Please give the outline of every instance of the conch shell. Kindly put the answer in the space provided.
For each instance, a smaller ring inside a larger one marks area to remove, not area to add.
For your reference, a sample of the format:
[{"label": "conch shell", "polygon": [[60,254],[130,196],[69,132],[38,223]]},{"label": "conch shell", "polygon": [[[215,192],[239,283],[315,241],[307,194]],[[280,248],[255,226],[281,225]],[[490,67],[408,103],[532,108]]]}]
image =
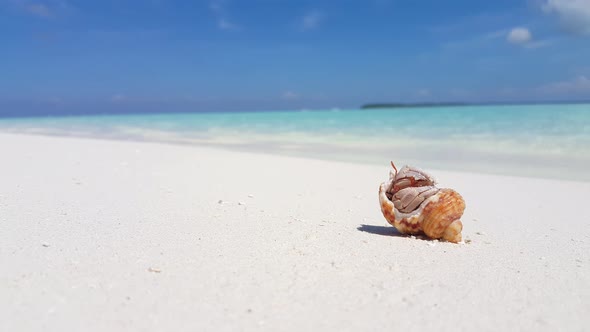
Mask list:
[{"label": "conch shell", "polygon": [[392,161],[395,172],[391,171],[389,180],[381,184],[379,191],[379,197],[381,210],[386,220],[403,234],[424,234],[433,239],[441,239],[451,242],[457,243],[461,241],[462,224],[460,220],[465,208],[465,203],[460,194],[451,189],[441,189],[436,186],[436,182],[432,176],[421,170],[413,167],[405,166],[398,171]]}]

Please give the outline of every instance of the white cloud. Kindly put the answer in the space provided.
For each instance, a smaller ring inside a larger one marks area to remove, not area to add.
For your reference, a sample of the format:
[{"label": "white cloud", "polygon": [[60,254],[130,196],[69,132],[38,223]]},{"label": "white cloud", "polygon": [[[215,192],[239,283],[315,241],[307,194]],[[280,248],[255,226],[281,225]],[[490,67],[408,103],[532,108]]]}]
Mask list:
[{"label": "white cloud", "polygon": [[506,40],[510,43],[521,46],[528,49],[535,49],[543,47],[550,46],[552,41],[548,40],[534,40],[532,34],[529,29],[521,27],[517,27],[509,31],[506,36]]},{"label": "white cloud", "polygon": [[317,10],[313,10],[302,17],[301,22],[301,28],[304,30],[310,30],[314,29],[318,27],[323,18],[323,14],[319,11]]},{"label": "white cloud", "polygon": [[282,99],[291,100],[297,99],[301,96],[297,93],[292,91],[285,91],[281,96]]},{"label": "white cloud", "polygon": [[557,16],[563,27],[572,33],[584,35],[590,35],[590,0],[543,0],[542,9],[545,13]]},{"label": "white cloud", "polygon": [[550,45],[551,43],[546,40],[533,40],[532,33],[527,28],[517,27],[512,29],[504,29],[492,31],[487,33],[473,36],[467,39],[445,42],[441,45],[445,50],[460,51],[467,51],[471,52],[476,49],[490,49],[496,46],[497,43],[505,41],[522,46],[526,48],[538,48]]},{"label": "white cloud", "polygon": [[506,38],[509,43],[520,45],[524,45],[532,41],[532,35],[530,31],[526,28],[520,27],[516,27],[518,28],[513,28],[508,34]]}]

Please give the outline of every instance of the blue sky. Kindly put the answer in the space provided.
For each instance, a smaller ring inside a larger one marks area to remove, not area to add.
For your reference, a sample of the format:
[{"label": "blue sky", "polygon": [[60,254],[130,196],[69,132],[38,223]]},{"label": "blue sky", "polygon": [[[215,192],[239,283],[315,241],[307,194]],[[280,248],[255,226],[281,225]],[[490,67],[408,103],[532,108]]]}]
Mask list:
[{"label": "blue sky", "polygon": [[48,109],[75,112],[195,111],[296,109],[303,108],[355,107],[368,102],[466,101],[470,102],[559,101],[590,100],[590,0],[507,0],[485,1],[461,0],[369,0],[355,1],[219,0],[199,1],[149,0],[142,1],[122,0],[86,1],[64,0],[0,0],[0,112],[43,112]]}]

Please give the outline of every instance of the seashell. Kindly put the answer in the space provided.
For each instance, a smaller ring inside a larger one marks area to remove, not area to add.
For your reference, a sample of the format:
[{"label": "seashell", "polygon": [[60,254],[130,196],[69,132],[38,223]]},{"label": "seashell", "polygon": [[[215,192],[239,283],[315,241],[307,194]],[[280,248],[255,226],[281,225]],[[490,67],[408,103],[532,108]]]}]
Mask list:
[{"label": "seashell", "polygon": [[461,195],[452,189],[441,189],[437,187],[435,179],[425,172],[417,168],[406,166],[398,171],[392,161],[392,166],[395,171],[390,171],[390,179],[379,186],[379,197],[381,210],[388,223],[395,227],[403,234],[424,234],[433,239],[441,239],[456,243],[461,241],[462,224],[460,220],[465,208],[465,204]]}]

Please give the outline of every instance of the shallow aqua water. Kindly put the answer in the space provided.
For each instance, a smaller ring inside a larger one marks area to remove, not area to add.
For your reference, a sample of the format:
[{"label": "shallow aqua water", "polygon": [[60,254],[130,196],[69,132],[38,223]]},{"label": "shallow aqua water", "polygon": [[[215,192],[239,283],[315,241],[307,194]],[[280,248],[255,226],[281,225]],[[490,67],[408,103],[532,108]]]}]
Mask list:
[{"label": "shallow aqua water", "polygon": [[212,113],[90,116],[5,119],[0,120],[0,131],[13,132],[156,141],[187,144],[210,145],[233,149],[253,150],[262,152],[381,164],[387,164],[392,158],[400,164],[410,163],[432,168],[517,175],[590,180],[585,171],[590,168],[590,104],[564,105],[473,106],[360,110],[330,110],[320,111]]}]

